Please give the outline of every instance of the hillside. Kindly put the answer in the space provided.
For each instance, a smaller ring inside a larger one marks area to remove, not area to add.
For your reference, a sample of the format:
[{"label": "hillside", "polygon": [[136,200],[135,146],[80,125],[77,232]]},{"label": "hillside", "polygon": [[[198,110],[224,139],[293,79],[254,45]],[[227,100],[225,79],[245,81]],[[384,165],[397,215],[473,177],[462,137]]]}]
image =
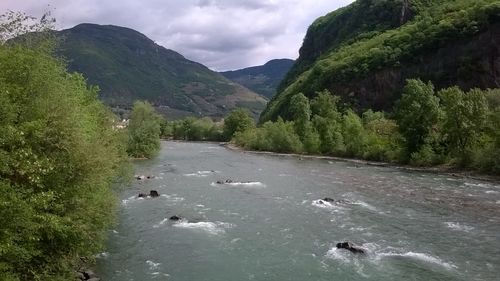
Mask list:
[{"label": "hillside", "polygon": [[350,5],[318,19],[309,28],[300,52],[300,56],[280,86],[279,93],[275,96],[261,116],[261,121],[275,119],[280,115],[287,118],[288,103],[293,96],[301,92],[310,98],[315,96],[316,92],[326,89],[342,97],[343,103],[359,110],[370,108],[377,110],[391,110],[395,100],[399,98],[405,80],[409,78],[418,78],[431,81],[439,88],[457,85],[464,89],[496,87],[500,86],[500,2],[493,0],[480,0],[476,1],[460,0],[445,1],[441,0],[358,0]]},{"label": "hillside", "polygon": [[59,52],[68,62],[69,70],[83,73],[90,83],[101,87],[100,98],[113,108],[129,109],[135,99],[146,100],[153,104],[158,110],[168,116],[175,117],[190,115],[196,115],[220,117],[236,107],[240,106],[249,108],[254,114],[258,114],[265,104],[266,100],[259,95],[229,80],[217,73],[198,63],[188,60],[178,53],[158,45],[144,35],[134,30],[122,27],[107,25],[81,24],[69,29],[56,33],[62,39]]},{"label": "hillside", "polygon": [[272,98],[276,93],[277,88],[287,72],[288,72],[294,63],[294,61],[290,59],[276,59],[270,61],[263,65],[246,68],[232,71],[221,72],[222,75],[236,83],[240,84],[257,93],[267,97],[268,98]]}]

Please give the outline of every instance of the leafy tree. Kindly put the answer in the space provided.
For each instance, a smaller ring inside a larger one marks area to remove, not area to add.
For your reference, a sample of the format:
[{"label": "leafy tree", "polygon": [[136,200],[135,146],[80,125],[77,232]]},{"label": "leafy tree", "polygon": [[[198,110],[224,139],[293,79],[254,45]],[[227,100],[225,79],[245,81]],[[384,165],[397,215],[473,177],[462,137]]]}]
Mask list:
[{"label": "leafy tree", "polygon": [[409,154],[419,151],[422,146],[429,143],[431,135],[436,127],[440,116],[439,99],[434,93],[434,86],[430,82],[426,84],[418,79],[409,79],[403,90],[403,94],[401,98],[396,104],[395,112],[396,116],[396,120],[399,129],[405,141],[407,150]]},{"label": "leafy tree", "polygon": [[28,48],[23,44],[2,44],[0,48],[0,146],[0,222],[0,275],[2,280],[72,280],[73,270],[80,262],[80,257],[92,256],[101,249],[106,231],[113,219],[113,211],[116,201],[110,185],[121,175],[123,164],[127,161],[123,131],[113,129],[115,118],[97,98],[97,88],[88,86],[84,78],[79,74],[67,72],[63,64],[43,48]]},{"label": "leafy tree", "polygon": [[342,125],[343,131],[343,136],[346,148],[346,152],[348,156],[362,157],[365,149],[365,134],[361,119],[358,115],[351,110],[348,110],[346,114],[343,117],[343,121]]},{"label": "leafy tree", "polygon": [[232,111],[224,120],[223,135],[226,140],[231,140],[234,134],[238,132],[242,132],[248,129],[255,127],[255,123],[254,119],[250,115],[248,110],[241,108],[237,109]]},{"label": "leafy tree", "polygon": [[340,98],[331,94],[328,90],[325,90],[316,94],[318,95],[312,100],[311,105],[313,115],[312,122],[319,136],[320,142],[320,152],[327,154],[334,154],[343,153],[345,150],[342,133],[341,122],[341,115],[337,109],[337,104]]},{"label": "leafy tree", "polygon": [[311,111],[309,102],[308,98],[304,96],[304,94],[300,93],[293,96],[290,101],[290,106],[289,111],[293,121],[294,121],[295,132],[303,139],[309,133],[310,129],[310,123]]},{"label": "leafy tree", "polygon": [[127,150],[129,154],[134,157],[141,157],[150,158],[155,156],[160,151],[160,134],[161,132],[160,127],[161,119],[152,106],[147,102],[138,101],[134,103],[131,115],[128,128],[129,135],[128,148]]},{"label": "leafy tree", "polygon": [[459,157],[464,164],[470,161],[470,153],[473,146],[479,142],[485,127],[487,119],[488,107],[485,95],[481,90],[476,89],[466,93],[462,92],[457,86],[440,91],[438,94],[441,99],[444,116],[442,127],[442,132],[446,139],[450,152]]}]

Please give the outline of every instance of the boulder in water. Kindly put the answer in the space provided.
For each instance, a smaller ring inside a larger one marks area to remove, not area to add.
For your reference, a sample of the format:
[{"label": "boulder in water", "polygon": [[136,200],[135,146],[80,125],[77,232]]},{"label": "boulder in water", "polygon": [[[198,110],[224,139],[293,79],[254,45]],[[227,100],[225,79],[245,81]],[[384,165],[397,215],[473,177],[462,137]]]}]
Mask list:
[{"label": "boulder in water", "polygon": [[174,221],[178,221],[182,219],[180,216],[174,215],[170,217],[169,220]]},{"label": "boulder in water", "polygon": [[339,249],[345,249],[350,251],[353,253],[358,254],[364,254],[365,252],[363,249],[353,246],[354,245],[350,242],[346,242],[348,241],[340,243],[337,243],[336,247]]},{"label": "boulder in water", "polygon": [[333,203],[335,200],[331,198],[327,197],[326,196],[323,200],[323,201]]},{"label": "boulder in water", "polygon": [[155,190],[151,190],[149,196],[155,198],[153,197],[158,197],[159,195],[159,193]]},{"label": "boulder in water", "polygon": [[148,195],[144,193],[139,193],[138,197],[141,198],[146,198]]}]

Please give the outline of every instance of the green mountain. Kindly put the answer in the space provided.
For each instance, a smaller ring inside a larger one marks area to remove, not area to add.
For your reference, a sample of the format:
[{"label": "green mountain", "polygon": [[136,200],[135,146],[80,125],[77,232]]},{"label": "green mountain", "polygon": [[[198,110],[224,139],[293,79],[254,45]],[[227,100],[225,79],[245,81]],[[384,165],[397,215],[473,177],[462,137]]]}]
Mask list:
[{"label": "green mountain", "polygon": [[278,93],[270,102],[261,116],[261,121],[273,120],[280,116],[289,119],[287,108],[292,97],[301,92],[309,98],[314,97],[318,91],[326,89],[342,98],[344,104],[359,110],[370,108],[377,110],[391,110],[394,102],[399,98],[406,79],[417,78],[431,82],[439,88],[457,85],[466,90],[474,87],[487,88],[500,87],[500,2],[496,0],[358,0],[348,6],[335,11],[316,20],[309,28],[300,51],[299,58],[278,88]]},{"label": "green mountain", "polygon": [[267,97],[272,98],[276,93],[276,89],[284,77],[288,72],[294,63],[294,60],[288,59],[276,59],[270,61],[263,65],[246,68],[232,71],[221,72],[222,75],[236,83],[240,84],[257,93]]},{"label": "green mountain", "polygon": [[57,36],[61,38],[59,53],[68,61],[69,70],[83,73],[90,83],[99,86],[101,90],[100,97],[103,101],[114,108],[129,109],[135,100],[146,100],[153,104],[160,112],[172,117],[192,115],[221,117],[236,107],[247,107],[256,115],[265,107],[266,99],[200,64],[186,59],[178,53],[158,45],[144,35],[132,29],[109,25],[81,24],[69,29],[57,32]]}]

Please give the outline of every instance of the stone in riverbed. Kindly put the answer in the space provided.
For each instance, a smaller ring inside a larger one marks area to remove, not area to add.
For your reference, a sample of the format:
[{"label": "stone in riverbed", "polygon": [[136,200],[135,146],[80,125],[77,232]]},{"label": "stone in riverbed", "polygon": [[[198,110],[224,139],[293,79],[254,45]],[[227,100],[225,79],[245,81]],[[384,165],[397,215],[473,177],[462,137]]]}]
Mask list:
[{"label": "stone in riverbed", "polygon": [[158,197],[159,195],[159,193],[155,190],[151,190],[149,196],[155,198],[153,197]]},{"label": "stone in riverbed", "polygon": [[340,243],[337,243],[336,247],[340,249],[345,249],[351,251],[352,253],[359,254],[363,254],[365,253],[363,249],[353,246],[354,245],[350,242],[346,242],[348,241]]}]

